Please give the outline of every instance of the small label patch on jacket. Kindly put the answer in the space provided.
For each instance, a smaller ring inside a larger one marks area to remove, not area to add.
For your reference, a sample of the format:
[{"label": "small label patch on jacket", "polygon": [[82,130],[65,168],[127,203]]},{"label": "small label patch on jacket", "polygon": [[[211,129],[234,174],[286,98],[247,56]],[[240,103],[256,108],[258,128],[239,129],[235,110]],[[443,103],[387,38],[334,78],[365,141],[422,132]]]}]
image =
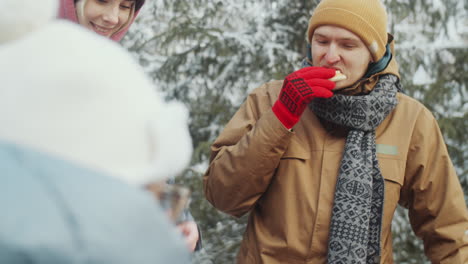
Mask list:
[{"label": "small label patch on jacket", "polygon": [[398,155],[398,150],[397,146],[381,144],[376,144],[376,152],[381,154],[394,155]]}]

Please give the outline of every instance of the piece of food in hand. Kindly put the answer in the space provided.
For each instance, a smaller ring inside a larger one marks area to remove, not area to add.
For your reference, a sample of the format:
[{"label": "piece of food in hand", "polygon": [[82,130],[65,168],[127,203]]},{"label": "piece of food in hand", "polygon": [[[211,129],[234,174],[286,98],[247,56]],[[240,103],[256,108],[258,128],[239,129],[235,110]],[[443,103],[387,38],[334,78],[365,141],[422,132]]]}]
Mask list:
[{"label": "piece of food in hand", "polygon": [[328,80],[335,82],[342,81],[342,80],[346,80],[347,78],[347,76],[343,74],[338,70],[337,70],[334,77],[333,77]]}]

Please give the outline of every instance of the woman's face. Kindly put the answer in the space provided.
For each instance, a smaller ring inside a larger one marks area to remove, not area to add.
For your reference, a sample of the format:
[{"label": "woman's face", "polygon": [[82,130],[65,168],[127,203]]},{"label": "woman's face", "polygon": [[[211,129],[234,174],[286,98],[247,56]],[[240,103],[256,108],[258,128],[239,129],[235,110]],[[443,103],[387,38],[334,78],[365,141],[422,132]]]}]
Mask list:
[{"label": "woman's face", "polygon": [[122,28],[131,18],[136,0],[78,0],[76,3],[78,22],[85,27],[97,33],[106,37],[110,37]]}]

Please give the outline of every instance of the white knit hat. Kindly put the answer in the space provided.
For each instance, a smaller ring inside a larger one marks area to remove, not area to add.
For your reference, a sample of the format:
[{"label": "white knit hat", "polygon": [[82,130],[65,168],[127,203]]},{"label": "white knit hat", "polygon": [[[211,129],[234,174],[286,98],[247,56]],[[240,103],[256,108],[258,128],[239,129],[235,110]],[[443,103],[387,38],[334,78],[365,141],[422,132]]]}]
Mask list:
[{"label": "white knit hat", "polygon": [[19,0],[15,1],[9,0],[0,0],[0,45],[5,42],[14,40],[25,34],[33,31],[43,26],[51,19],[56,16],[58,9],[58,5],[57,0]]},{"label": "white knit hat", "polygon": [[[87,167],[103,171],[132,183],[143,184],[173,176],[185,168],[190,159],[192,148],[187,125],[188,113],[181,104],[162,102],[151,81],[130,55],[116,43],[108,39],[100,37],[76,24],[56,20],[8,45],[0,45],[0,71],[2,75],[0,89],[0,139],[31,147],[75,162]],[[30,0],[1,0],[8,1],[26,2]],[[43,3],[52,1],[34,1]]]}]

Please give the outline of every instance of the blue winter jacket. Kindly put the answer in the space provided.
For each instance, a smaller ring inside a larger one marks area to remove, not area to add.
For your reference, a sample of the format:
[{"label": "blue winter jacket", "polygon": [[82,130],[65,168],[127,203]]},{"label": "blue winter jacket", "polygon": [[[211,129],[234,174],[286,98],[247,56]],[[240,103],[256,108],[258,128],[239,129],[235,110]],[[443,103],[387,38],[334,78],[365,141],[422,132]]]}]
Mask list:
[{"label": "blue winter jacket", "polygon": [[189,254],[183,241],[150,194],[140,189],[98,172],[83,168],[75,164],[17,145],[0,142],[0,263],[17,264],[27,263],[42,264],[76,264],[80,263],[93,264],[146,264],[189,263]]}]

